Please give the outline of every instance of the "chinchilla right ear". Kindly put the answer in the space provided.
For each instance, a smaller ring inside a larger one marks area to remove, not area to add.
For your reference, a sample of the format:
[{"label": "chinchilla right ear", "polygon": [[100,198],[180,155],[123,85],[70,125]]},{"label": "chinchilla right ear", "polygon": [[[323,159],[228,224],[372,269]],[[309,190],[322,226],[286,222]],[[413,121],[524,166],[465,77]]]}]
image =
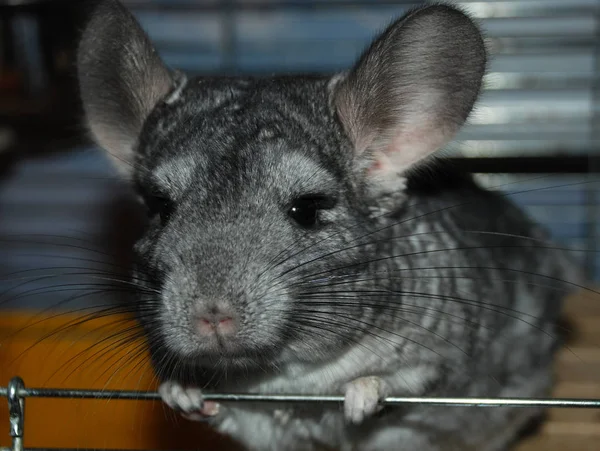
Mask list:
[{"label": "chinchilla right ear", "polygon": [[372,44],[349,72],[334,79],[332,101],[340,120],[354,147],[354,158],[357,170],[366,175],[368,184],[375,188],[376,193],[393,191],[395,184],[403,183],[400,175],[420,161],[448,143],[467,119],[479,94],[486,65],[486,51],[480,31],[468,16],[453,7],[441,5],[432,5],[413,10],[388,27]]},{"label": "chinchilla right ear", "polygon": [[78,50],[77,65],[80,90],[88,126],[96,142],[109,153],[117,167],[126,175],[130,174],[134,160],[134,148],[145,120],[161,98],[168,94],[173,88],[175,81],[172,73],[161,60],[146,34],[131,13],[118,0],[102,0],[94,3],[90,19],[83,33]]}]

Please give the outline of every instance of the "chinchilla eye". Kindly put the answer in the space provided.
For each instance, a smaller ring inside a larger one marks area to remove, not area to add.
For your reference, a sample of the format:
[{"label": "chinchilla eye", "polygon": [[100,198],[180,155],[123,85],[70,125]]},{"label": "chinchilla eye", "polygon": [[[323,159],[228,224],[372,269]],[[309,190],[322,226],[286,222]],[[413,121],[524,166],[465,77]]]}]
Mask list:
[{"label": "chinchilla eye", "polygon": [[159,196],[148,196],[146,199],[146,203],[150,217],[155,217],[157,214],[160,218],[160,220],[163,225],[168,221],[174,209],[174,205],[173,202],[165,197]]},{"label": "chinchilla eye", "polygon": [[324,195],[318,194],[310,195],[302,196],[294,200],[288,212],[289,216],[300,226],[307,229],[314,228],[321,224],[319,217],[319,211],[333,208],[335,204],[335,200]]}]

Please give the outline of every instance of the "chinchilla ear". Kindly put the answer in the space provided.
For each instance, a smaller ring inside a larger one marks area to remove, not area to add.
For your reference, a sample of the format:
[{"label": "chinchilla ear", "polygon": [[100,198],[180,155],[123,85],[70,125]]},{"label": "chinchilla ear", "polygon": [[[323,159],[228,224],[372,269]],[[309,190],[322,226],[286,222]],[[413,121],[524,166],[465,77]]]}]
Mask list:
[{"label": "chinchilla ear", "polygon": [[136,142],[146,119],[159,100],[172,90],[174,81],[171,73],[161,60],[147,36],[131,13],[117,0],[104,0],[96,3],[90,20],[83,33],[78,50],[77,61],[79,85],[88,126],[95,141],[111,155],[113,161],[124,175],[131,173]]},{"label": "chinchilla ear", "polygon": [[368,169],[369,181],[390,187],[402,179],[399,175],[449,142],[468,117],[480,90],[486,64],[486,53],[483,39],[477,27],[465,14],[449,6],[433,5],[414,10],[395,22],[375,40],[349,72],[334,79],[332,100],[338,115],[355,148],[359,168]]}]

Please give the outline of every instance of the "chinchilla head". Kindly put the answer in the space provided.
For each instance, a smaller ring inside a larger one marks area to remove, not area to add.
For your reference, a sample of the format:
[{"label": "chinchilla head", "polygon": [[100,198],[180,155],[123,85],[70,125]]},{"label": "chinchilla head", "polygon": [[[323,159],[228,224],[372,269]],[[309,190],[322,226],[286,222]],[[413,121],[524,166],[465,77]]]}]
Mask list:
[{"label": "chinchilla head", "polygon": [[[469,114],[479,92],[486,59],[482,36],[470,19],[452,7],[436,5],[415,9],[392,24],[375,40],[350,71],[330,77],[210,78],[189,79],[167,68],[132,15],[117,1],[104,1],[97,7],[84,33],[78,55],[79,81],[88,124],[97,143],[106,150],[122,174],[131,180],[148,208],[150,217],[145,236],[135,245],[140,262],[133,280],[140,285],[139,313],[153,349],[167,362],[192,359],[200,365],[250,365],[292,359],[328,359],[361,335],[361,327],[344,327],[333,302],[323,302],[330,292],[345,292],[352,286],[335,283],[337,275],[367,271],[368,246],[355,245],[378,221],[370,212],[387,198],[403,194],[404,173],[450,141]],[[368,315],[357,302],[352,313],[344,304],[344,315]]]}]

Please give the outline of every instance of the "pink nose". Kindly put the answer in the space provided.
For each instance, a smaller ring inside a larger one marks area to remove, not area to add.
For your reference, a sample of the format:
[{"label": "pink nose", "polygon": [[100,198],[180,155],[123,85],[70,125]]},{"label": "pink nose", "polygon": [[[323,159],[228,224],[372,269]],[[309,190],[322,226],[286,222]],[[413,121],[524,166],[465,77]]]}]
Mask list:
[{"label": "pink nose", "polygon": [[198,333],[202,336],[210,336],[216,334],[223,336],[232,335],[236,329],[234,320],[230,315],[219,313],[207,313],[196,316],[196,326]]}]

